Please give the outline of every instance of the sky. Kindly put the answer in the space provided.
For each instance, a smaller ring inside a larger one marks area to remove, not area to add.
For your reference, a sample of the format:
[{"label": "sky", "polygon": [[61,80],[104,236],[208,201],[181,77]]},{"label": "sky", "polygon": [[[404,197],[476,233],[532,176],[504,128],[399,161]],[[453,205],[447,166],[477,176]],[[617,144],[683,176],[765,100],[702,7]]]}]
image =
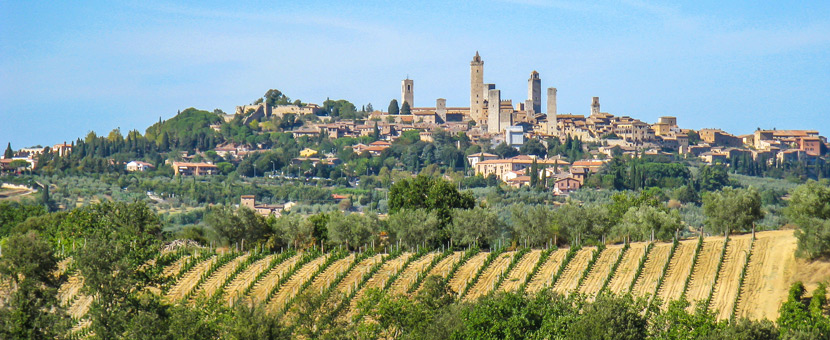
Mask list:
[{"label": "sky", "polygon": [[830,33],[830,1],[702,1],[663,3],[637,0],[603,1],[492,0],[488,1],[288,1],[232,2],[208,1],[176,2],[147,0],[127,1],[40,2],[0,0],[0,146],[10,142],[15,149],[75,140],[93,130],[101,136],[116,128],[143,132],[150,125],[188,107],[232,113],[237,105],[249,104],[274,87],[293,99],[320,104],[327,98],[349,100],[359,107],[368,103],[384,111],[391,99],[400,99],[401,79],[413,78],[415,106],[434,106],[435,98],[446,98],[448,106],[469,106],[469,63],[477,50],[484,61],[484,80],[502,90],[502,98],[518,102],[527,99],[527,80],[531,71],[539,71],[543,88],[557,87],[559,114],[590,114],[591,97],[599,96],[602,111],[655,123],[659,116],[676,116],[682,128],[720,128],[737,135],[763,129],[817,129],[826,136],[830,127]]}]

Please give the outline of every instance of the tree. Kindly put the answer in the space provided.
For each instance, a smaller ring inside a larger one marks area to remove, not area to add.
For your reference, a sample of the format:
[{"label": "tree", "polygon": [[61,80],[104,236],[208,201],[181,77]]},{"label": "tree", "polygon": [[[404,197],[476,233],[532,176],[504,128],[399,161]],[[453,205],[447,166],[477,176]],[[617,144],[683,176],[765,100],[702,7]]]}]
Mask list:
[{"label": "tree", "polygon": [[675,210],[667,212],[657,208],[649,206],[640,206],[636,207],[631,207],[628,212],[624,215],[621,222],[612,228],[612,236],[619,238],[630,236],[632,241],[645,241],[649,239],[653,230],[656,239],[664,241],[670,240],[674,238],[676,232],[681,226],[679,213]]},{"label": "tree", "polygon": [[406,101],[405,100],[401,106],[400,113],[402,115],[410,115],[412,114],[410,104]]},{"label": "tree", "polygon": [[747,231],[751,230],[757,220],[763,218],[764,214],[761,208],[761,202],[760,195],[757,190],[752,187],[748,189],[734,189],[730,187],[725,187],[721,191],[706,193],[703,198],[703,207],[706,218],[706,227],[708,232],[715,234],[731,233],[733,231]]},{"label": "tree", "polygon": [[369,113],[375,112],[374,111],[373,104],[369,103],[365,106],[365,111]]},{"label": "tree", "polygon": [[519,153],[526,155],[533,155],[544,158],[547,152],[545,147],[539,140],[535,138],[528,139],[520,148]]},{"label": "tree", "polygon": [[494,150],[494,152],[502,158],[508,158],[513,157],[519,155],[519,151],[503,142],[502,141]]},{"label": "tree", "polygon": [[264,241],[272,230],[266,222],[265,218],[254,211],[245,207],[241,207],[235,210],[230,207],[220,207],[211,210],[205,219],[206,222],[228,246],[240,245],[244,239],[246,245],[253,245],[260,241]]},{"label": "tree", "polygon": [[476,207],[472,209],[455,209],[453,212],[453,222],[450,235],[454,244],[462,246],[468,246],[477,243],[483,246],[492,247],[498,239],[504,228],[504,224],[495,212],[480,207]]},{"label": "tree", "polygon": [[444,239],[439,221],[436,215],[424,209],[414,209],[416,210],[403,209],[394,214],[390,215],[387,222],[390,240],[393,242],[400,240],[405,244],[413,248],[424,243],[432,245],[437,243]]},{"label": "tree", "polygon": [[718,164],[714,165],[708,165],[701,168],[697,176],[698,186],[700,190],[711,191],[715,191],[729,185],[729,178],[726,169],[723,165]]},{"label": "tree", "polygon": [[349,214],[344,214],[336,211],[329,214],[327,226],[327,232],[330,243],[334,245],[344,245],[352,249],[356,249],[370,243],[372,239],[380,230],[380,223],[375,214],[370,216],[353,213]]},{"label": "tree", "polygon": [[290,99],[286,96],[280,91],[276,89],[269,89],[264,96],[265,100],[265,104],[269,106],[284,105],[290,104]]},{"label": "tree", "polygon": [[4,157],[5,159],[9,159],[13,158],[14,154],[14,153],[10,145],[10,141],[7,145],[7,147],[5,150]]},{"label": "tree", "polygon": [[556,232],[552,223],[552,211],[547,207],[539,205],[529,206],[521,203],[512,206],[510,212],[510,218],[513,230],[513,237],[521,244],[527,242],[529,246],[538,246],[543,245],[554,239]]},{"label": "tree", "polygon": [[792,191],[786,214],[798,227],[795,233],[798,243],[797,254],[802,257],[813,258],[830,255],[830,187],[815,181],[808,181],[807,183],[798,187]]},{"label": "tree", "polygon": [[449,227],[452,223],[452,209],[472,209],[475,203],[471,192],[459,192],[455,185],[443,179],[419,175],[413,179],[403,179],[393,184],[389,192],[389,213],[394,214],[405,209],[413,210],[422,209],[435,213],[442,230],[442,236],[438,243],[430,246],[436,246],[446,240],[449,236]]},{"label": "tree", "polygon": [[630,297],[613,297],[606,295],[599,295],[596,300],[585,307],[582,314],[568,331],[568,339],[612,340],[627,339],[645,339],[648,331],[647,317],[639,312],[645,309],[644,303],[635,301]]},{"label": "tree", "polygon": [[62,281],[61,277],[53,275],[57,268],[57,260],[50,244],[34,231],[23,234],[16,234],[7,238],[0,264],[0,277],[17,289],[12,289],[9,296],[0,298],[6,301],[0,307],[0,339],[39,339],[62,338],[69,329],[69,319],[57,299],[57,291]]},{"label": "tree", "polygon": [[392,99],[388,107],[388,114],[391,115],[398,115],[400,112],[398,101],[396,99]]}]

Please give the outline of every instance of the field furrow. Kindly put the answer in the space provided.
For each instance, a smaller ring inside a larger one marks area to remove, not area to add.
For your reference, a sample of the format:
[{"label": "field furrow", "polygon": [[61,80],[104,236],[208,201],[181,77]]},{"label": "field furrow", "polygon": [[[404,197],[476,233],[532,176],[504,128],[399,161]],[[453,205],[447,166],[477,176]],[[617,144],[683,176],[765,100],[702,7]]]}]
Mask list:
[{"label": "field furrow", "polygon": [[414,253],[404,253],[396,258],[389,260],[381,266],[381,268],[367,281],[350,302],[349,310],[354,311],[359,301],[362,300],[369,289],[382,289],[388,279],[397,272],[403,269],[402,267],[408,259],[410,257],[414,255]]},{"label": "field furrow", "polygon": [[452,290],[457,293],[462,292],[468,283],[483,264],[489,254],[486,252],[479,252],[462,265],[450,280],[449,285]]},{"label": "field furrow", "polygon": [[288,300],[298,294],[301,286],[310,279],[312,274],[317,271],[330,255],[331,254],[325,254],[310,261],[304,265],[298,270],[288,279],[283,286],[278,288],[278,290],[267,304],[267,309],[272,312],[276,312],[283,308],[283,307]]},{"label": "field furrow", "polygon": [[239,256],[217,269],[199,288],[199,293],[194,296],[195,297],[203,294],[204,296],[208,298],[212,297],[216,290],[220,288],[220,287],[242,262],[243,263],[251,254],[244,254]]},{"label": "field furrow", "polygon": [[758,233],[745,277],[737,312],[737,318],[746,317],[755,320],[767,319],[774,320],[778,317],[778,311],[781,305],[785,301],[796,263],[794,254],[797,246],[796,239],[792,235],[792,230],[783,230]]},{"label": "field furrow", "polygon": [[181,271],[185,263],[192,257],[189,255],[185,255],[180,258],[171,264],[165,267],[162,271],[162,277],[166,278],[175,276]]},{"label": "field furrow", "polygon": [[337,292],[347,294],[354,290],[357,285],[363,277],[373,266],[381,261],[384,255],[378,254],[363,260],[354,267],[338,285],[336,289]]},{"label": "field furrow", "polygon": [[264,270],[268,267],[269,263],[277,256],[277,253],[272,255],[269,255],[251,264],[234,278],[225,288],[224,299],[230,304],[239,299],[245,289],[250,283],[253,280]]},{"label": "field furrow", "polygon": [[279,283],[280,278],[288,273],[304,254],[298,254],[277,265],[271,270],[258,282],[256,282],[248,297],[249,300],[255,303],[264,302],[268,296],[269,292]]},{"label": "field furrow", "polygon": [[527,276],[532,270],[541,257],[542,250],[538,249],[534,249],[523,256],[501,284],[498,290],[505,291],[515,291],[524,283],[527,278]]},{"label": "field furrow", "polygon": [[208,259],[197,264],[188,271],[168,292],[166,296],[166,299],[171,302],[177,302],[186,296],[189,292],[195,288],[204,272],[208,270],[213,263],[217,260],[217,256],[215,255]]},{"label": "field furrow", "polygon": [[551,285],[553,276],[557,273],[569,249],[559,249],[551,253],[545,263],[541,266],[536,274],[531,279],[526,290],[530,293],[535,293],[542,290],[543,288]]},{"label": "field furrow", "polygon": [[494,289],[493,285],[501,275],[505,275],[504,271],[506,270],[516,252],[514,251],[502,253],[494,260],[490,264],[482,273],[475,285],[469,290],[464,298],[466,300],[474,300],[485,295]]},{"label": "field furrow", "polygon": [[704,243],[697,260],[692,271],[692,276],[686,292],[686,300],[696,303],[696,302],[707,298],[711,289],[714,284],[714,280],[724,240],[717,237],[704,238]]},{"label": "field furrow", "polygon": [[694,265],[694,251],[698,244],[698,240],[688,240],[679,243],[671,260],[662,285],[659,290],[658,295],[662,302],[666,304],[671,301],[679,299],[682,295],[684,286],[687,278],[689,276]]},{"label": "field furrow", "polygon": [[596,248],[592,247],[586,247],[579,250],[570,261],[559,279],[554,283],[553,290],[554,291],[561,294],[566,294],[576,289],[582,275]]},{"label": "field furrow", "polygon": [[415,282],[419,273],[423,272],[427,266],[431,263],[436,256],[441,254],[438,252],[431,252],[414,261],[401,273],[396,281],[392,285],[389,290],[389,295],[404,295]]},{"label": "field furrow", "polygon": [[579,287],[579,291],[584,294],[587,294],[592,296],[598,293],[611,271],[614,264],[622,251],[622,246],[608,246],[599,256],[599,257],[581,286]]},{"label": "field furrow", "polygon": [[633,295],[638,296],[654,295],[660,276],[665,265],[668,260],[672,245],[671,243],[657,243],[649,254],[649,256],[644,265],[643,269],[634,286],[632,292]]},{"label": "field furrow", "polygon": [[751,242],[751,235],[734,236],[730,239],[718,279],[715,285],[711,303],[709,307],[716,314],[719,319],[729,319],[739,288],[740,274],[746,262],[746,256],[750,250]]},{"label": "field furrow", "polygon": [[332,282],[336,279],[336,277],[345,271],[355,259],[356,255],[354,252],[345,257],[334,262],[319,275],[317,276],[309,287],[309,289],[316,294],[320,294],[324,290],[330,287]]},{"label": "field furrow", "polygon": [[628,250],[623,255],[620,263],[612,277],[607,287],[608,291],[617,294],[621,294],[628,293],[631,283],[636,279],[635,277],[638,266],[641,259],[644,256],[647,244],[642,242],[640,243],[631,243]]}]

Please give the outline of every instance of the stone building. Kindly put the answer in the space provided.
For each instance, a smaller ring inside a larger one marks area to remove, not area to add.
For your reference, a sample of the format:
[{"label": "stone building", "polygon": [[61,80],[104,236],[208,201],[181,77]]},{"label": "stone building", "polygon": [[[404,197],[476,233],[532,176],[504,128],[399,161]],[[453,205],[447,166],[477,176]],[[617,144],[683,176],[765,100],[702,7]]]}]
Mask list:
[{"label": "stone building", "polygon": [[538,72],[534,70],[531,72],[530,77],[528,81],[528,100],[532,106],[524,108],[527,112],[532,110],[533,113],[537,113],[541,112],[541,80]]},{"label": "stone building", "polygon": [[482,124],[487,120],[484,114],[484,104],[485,98],[483,78],[483,62],[477,50],[477,52],[470,64],[471,79],[470,108],[470,118],[478,124]]},{"label": "stone building", "polygon": [[409,105],[411,109],[415,107],[414,102],[414,87],[413,89],[414,84],[413,80],[408,78],[402,81],[401,92],[401,106],[406,101]]}]

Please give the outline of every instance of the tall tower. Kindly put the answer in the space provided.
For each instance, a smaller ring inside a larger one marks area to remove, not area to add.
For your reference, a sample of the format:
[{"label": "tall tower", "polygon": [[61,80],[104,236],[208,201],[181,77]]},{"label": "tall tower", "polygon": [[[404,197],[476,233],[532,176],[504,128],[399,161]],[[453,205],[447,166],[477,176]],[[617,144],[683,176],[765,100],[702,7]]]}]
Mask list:
[{"label": "tall tower", "polygon": [[[541,112],[541,80],[538,72],[534,70],[530,75],[528,82],[528,98],[532,103],[532,110],[536,113]],[[530,108],[526,108],[526,110],[530,111]]]},{"label": "tall tower", "polygon": [[592,98],[591,111],[591,115],[599,114],[600,112],[600,108],[599,97],[594,97]]},{"label": "tall tower", "polygon": [[501,90],[493,89],[489,91],[488,98],[487,123],[487,133],[501,133],[500,120],[500,106],[501,102],[500,91]]},{"label": "tall tower", "polygon": [[403,105],[403,102],[408,102],[411,109],[414,107],[414,99],[413,84],[413,80],[408,78],[402,81],[401,96],[401,105]]},{"label": "tall tower", "polygon": [[551,87],[547,89],[547,112],[546,110],[547,118],[547,129],[546,133],[550,135],[558,136],[557,108],[556,98],[557,92],[556,88]]},{"label": "tall tower", "polygon": [[436,101],[436,113],[440,118],[442,122],[442,123],[446,123],[447,119],[446,99],[442,98],[438,98]]},{"label": "tall tower", "polygon": [[485,122],[486,120],[484,116],[484,102],[486,99],[483,93],[483,62],[477,50],[476,54],[473,58],[470,64],[470,70],[471,74],[470,78],[471,82],[470,105],[470,116],[476,123],[481,124]]}]

